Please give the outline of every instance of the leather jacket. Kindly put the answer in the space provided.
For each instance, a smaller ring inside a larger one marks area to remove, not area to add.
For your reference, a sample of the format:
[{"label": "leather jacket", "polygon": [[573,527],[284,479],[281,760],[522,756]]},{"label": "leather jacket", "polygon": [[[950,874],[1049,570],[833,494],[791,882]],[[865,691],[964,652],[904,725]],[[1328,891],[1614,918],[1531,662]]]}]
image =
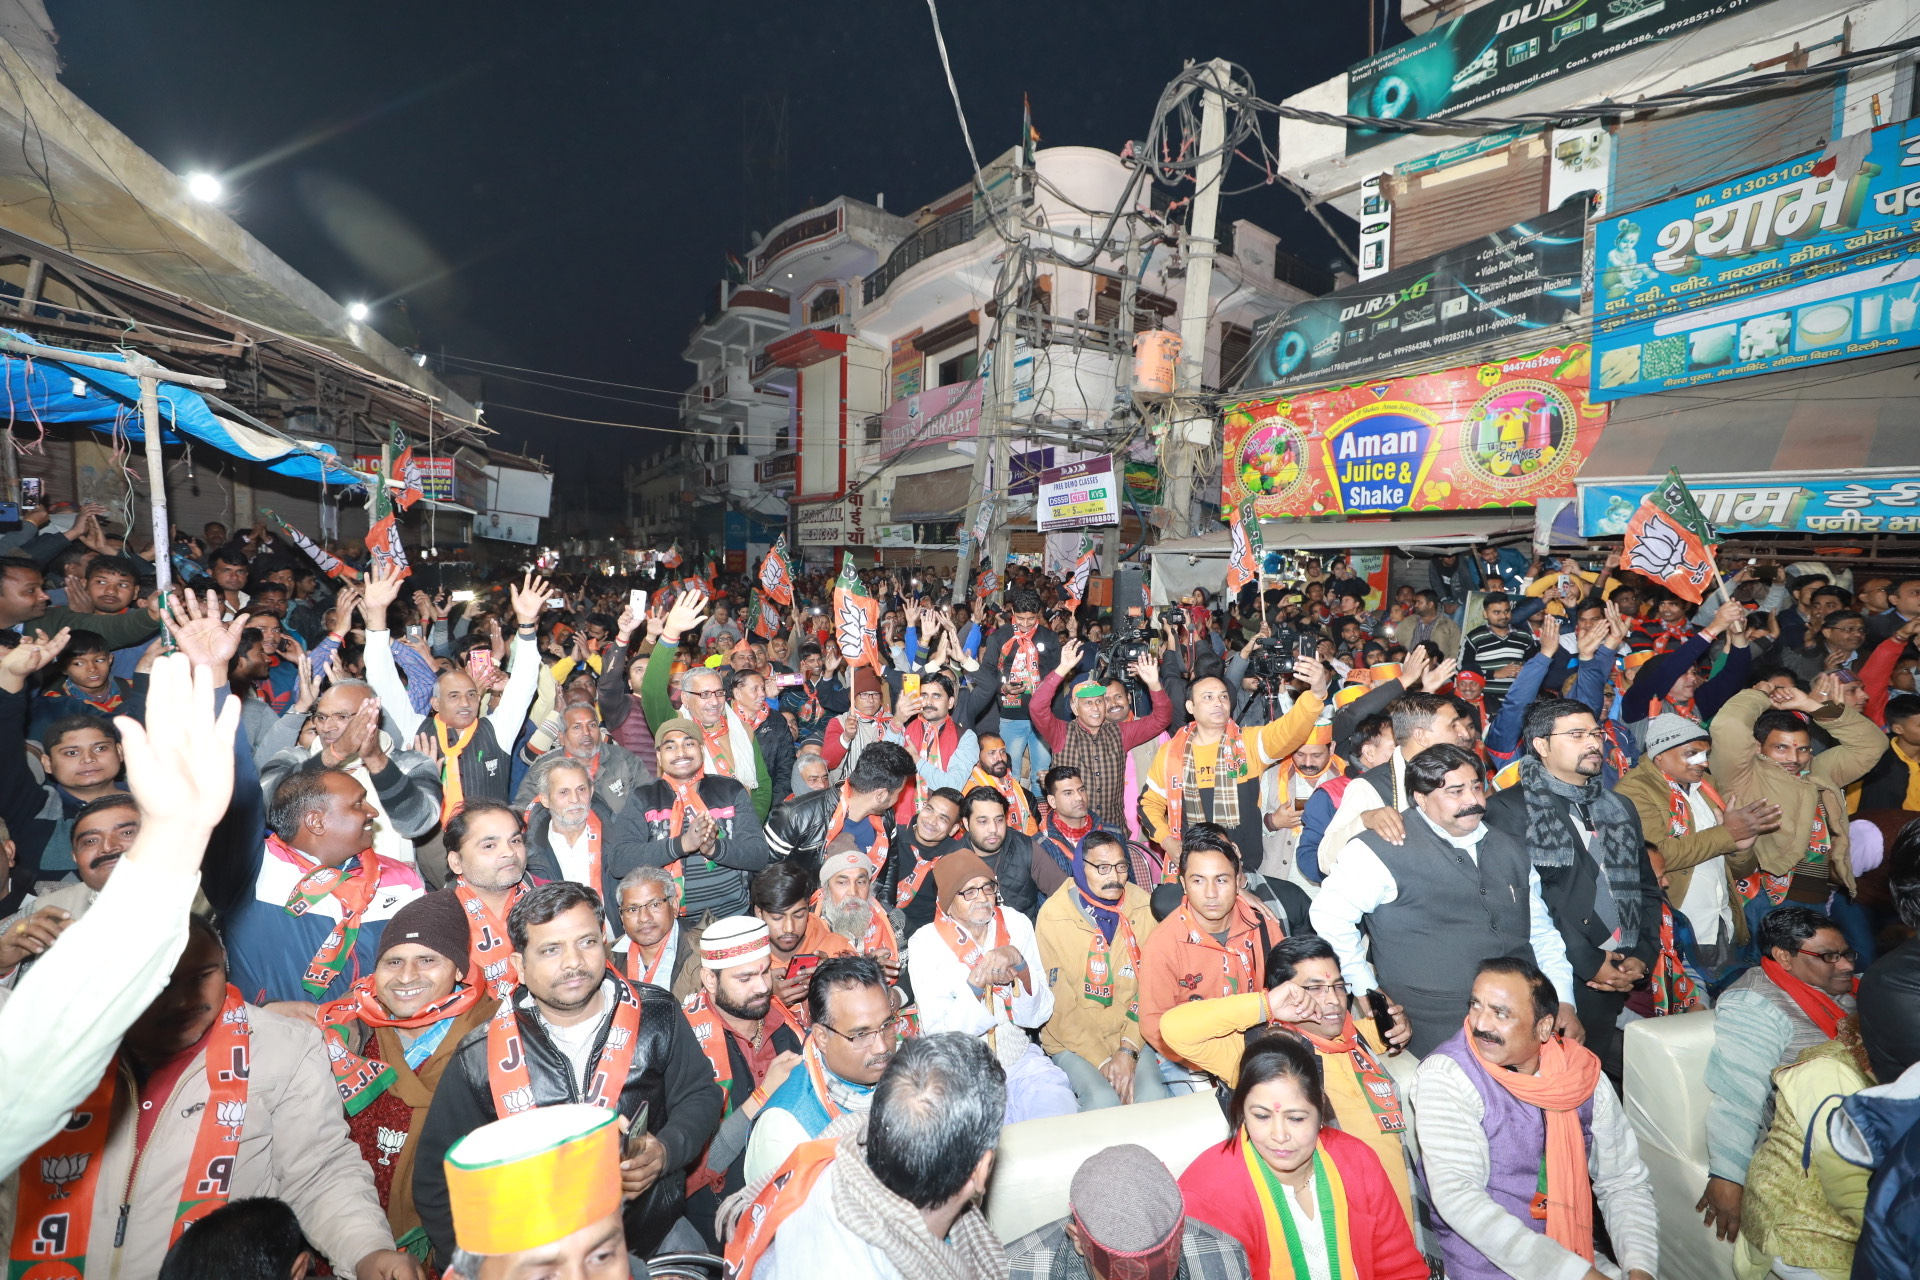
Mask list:
[{"label": "leather jacket", "polygon": [[[644,1257],[655,1251],[684,1208],[686,1175],[718,1127],[724,1102],[711,1067],[678,1003],[667,990],[648,984],[634,984],[642,1005],[638,1041],[619,1100],[619,1113],[632,1119],[646,1103],[648,1129],[666,1148],[665,1168],[646,1192],[624,1204],[628,1250]],[[441,1261],[451,1258],[455,1244],[444,1164],[447,1149],[460,1137],[497,1118],[489,1076],[488,1027],[483,1025],[466,1035],[443,1072],[421,1135],[414,1180],[415,1206]],[[537,1015],[526,987],[519,986],[512,995],[536,1106],[582,1102],[581,1082]],[[601,1025],[593,1050],[595,1062],[604,1049],[613,1018]],[[610,968],[607,978],[626,981]]]},{"label": "leather jacket", "polygon": [[[795,860],[818,874],[827,837],[827,831],[840,800],[841,787],[831,786],[820,791],[808,793],[774,807],[766,825],[766,843],[773,858]],[[890,845],[897,834],[891,805],[878,814]]]}]

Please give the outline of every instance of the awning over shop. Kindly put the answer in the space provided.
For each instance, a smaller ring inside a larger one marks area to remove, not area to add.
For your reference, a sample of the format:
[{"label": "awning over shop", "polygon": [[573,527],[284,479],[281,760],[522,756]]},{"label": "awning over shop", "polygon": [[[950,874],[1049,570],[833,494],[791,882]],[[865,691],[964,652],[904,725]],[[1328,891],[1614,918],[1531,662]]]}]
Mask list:
[{"label": "awning over shop", "polygon": [[1607,425],[1581,472],[1581,481],[1603,478],[1658,477],[1675,467],[1682,476],[1767,473],[1795,476],[1869,468],[1920,468],[1920,352],[1907,351],[1616,401]]},{"label": "awning over shop", "polygon": [[971,492],[972,470],[970,464],[927,473],[900,476],[894,480],[890,510],[891,518],[896,521],[927,521],[953,519],[966,509]]},{"label": "awning over shop", "polygon": [[[136,442],[144,442],[137,378],[46,358],[0,354],[0,405],[15,423],[74,423]],[[162,430],[167,444],[192,439],[239,458],[257,463],[280,475],[343,486],[359,483],[359,475],[328,446],[298,443],[216,414],[196,391],[162,382],[158,395],[160,412],[172,430]],[[1,331],[20,341],[33,340],[13,331]],[[83,353],[112,360],[111,353]]]}]

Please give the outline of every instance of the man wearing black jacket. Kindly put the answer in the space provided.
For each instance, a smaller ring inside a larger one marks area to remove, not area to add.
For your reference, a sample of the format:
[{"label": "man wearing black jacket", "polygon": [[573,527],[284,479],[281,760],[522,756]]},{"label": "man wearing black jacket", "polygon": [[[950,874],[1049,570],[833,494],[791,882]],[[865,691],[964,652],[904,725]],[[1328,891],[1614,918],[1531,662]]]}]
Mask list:
[{"label": "man wearing black jacket", "polygon": [[517,901],[508,918],[514,971],[520,982],[512,994],[510,1024],[498,1018],[463,1039],[441,1077],[421,1135],[413,1188],[420,1219],[441,1258],[451,1258],[455,1246],[444,1161],[447,1150],[458,1139],[509,1110],[583,1102],[609,1106],[632,1122],[645,1106],[646,1137],[620,1167],[627,1248],[643,1258],[656,1252],[684,1209],[686,1174],[718,1127],[724,1100],[684,1014],[668,992],[649,984],[630,984],[609,966],[598,894],[565,880],[537,888]]},{"label": "man wearing black jacket", "polygon": [[755,736],[772,781],[774,804],[792,792],[791,781],[796,749],[794,740],[783,715],[773,714],[766,700],[766,679],[759,670],[740,669],[731,672],[724,679],[723,692],[732,710]]},{"label": "man wearing black jacket", "polygon": [[1529,849],[1541,883],[1541,894],[1562,937],[1576,980],[1573,1002],[1590,1047],[1616,1082],[1622,1071],[1618,1018],[1631,988],[1647,975],[1658,954],[1662,896],[1647,855],[1638,813],[1632,804],[1602,786],[1605,734],[1587,706],[1568,699],[1546,697],[1529,706],[1522,731],[1527,747],[1518,783],[1486,798],[1488,826],[1515,838]]},{"label": "man wearing black jacket", "polygon": [[745,914],[749,905],[747,882],[768,861],[768,843],[746,788],[736,779],[704,772],[705,748],[699,729],[692,721],[678,717],[662,722],[655,736],[661,779],[643,786],[613,823],[607,838],[606,873],[613,884],[640,865],[664,867],[681,883],[680,916],[695,924],[710,913],[718,917]]},{"label": "man wearing black jacket", "polygon": [[893,808],[917,772],[911,755],[898,743],[879,741],[868,744],[842,785],[804,794],[773,808],[766,829],[766,843],[772,858],[792,860],[817,874],[827,842],[843,830],[851,834],[862,851],[871,855],[876,841],[884,838],[890,848],[896,832]]},{"label": "man wearing black jacket", "polygon": [[1041,602],[1037,593],[1029,589],[1014,589],[1005,594],[1011,624],[995,629],[982,644],[980,662],[1001,673],[997,731],[1005,742],[1014,766],[1024,783],[1037,780],[1051,763],[1050,752],[1032,728],[1028,700],[1043,678],[1059,663],[1060,641],[1053,632],[1041,626]]}]

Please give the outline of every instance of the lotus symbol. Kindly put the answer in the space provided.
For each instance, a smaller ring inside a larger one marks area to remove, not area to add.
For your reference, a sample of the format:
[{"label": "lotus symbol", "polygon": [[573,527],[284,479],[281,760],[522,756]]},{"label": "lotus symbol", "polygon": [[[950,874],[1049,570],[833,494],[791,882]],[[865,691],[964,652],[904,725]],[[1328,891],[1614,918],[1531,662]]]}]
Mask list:
[{"label": "lotus symbol", "polygon": [[245,1122],[247,1107],[245,1099],[218,1102],[216,1114],[217,1123],[230,1130],[236,1135]]},{"label": "lotus symbol", "polygon": [[1694,585],[1704,584],[1711,572],[1710,564],[1688,559],[1689,545],[1679,530],[1665,521],[1649,521],[1637,539],[1627,562],[1627,568],[1658,579],[1669,580],[1683,572]]},{"label": "lotus symbol", "polygon": [[609,1029],[607,1048],[614,1051],[620,1051],[626,1048],[631,1039],[631,1032],[626,1027],[614,1026]]},{"label": "lotus symbol", "polygon": [[515,1114],[533,1108],[534,1098],[530,1087],[523,1086],[508,1091],[503,1099],[508,1114]]},{"label": "lotus symbol", "polygon": [[843,657],[852,662],[858,662],[864,654],[866,645],[865,632],[867,617],[865,610],[850,601],[842,600],[837,620],[837,640]]},{"label": "lotus symbol", "polygon": [[71,1193],[65,1190],[65,1186],[79,1179],[85,1172],[90,1160],[90,1155],[85,1153],[75,1153],[66,1155],[41,1157],[41,1174],[44,1181],[54,1187],[49,1199],[67,1199]]},{"label": "lotus symbol", "polygon": [[407,1132],[379,1126],[376,1133],[376,1143],[381,1154],[378,1164],[390,1165],[392,1156],[398,1153],[404,1146],[408,1137]]}]

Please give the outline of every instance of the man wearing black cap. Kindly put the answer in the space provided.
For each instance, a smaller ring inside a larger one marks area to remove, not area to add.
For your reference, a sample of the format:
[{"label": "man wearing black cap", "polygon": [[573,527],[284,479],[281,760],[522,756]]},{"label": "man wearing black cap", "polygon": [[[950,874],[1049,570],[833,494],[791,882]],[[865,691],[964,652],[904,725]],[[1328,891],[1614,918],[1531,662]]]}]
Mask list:
[{"label": "man wearing black cap", "polygon": [[1187,1215],[1183,1194],[1165,1165],[1146,1148],[1130,1144],[1110,1147],[1091,1156],[1075,1172],[1069,1188],[1069,1216],[1025,1234],[1007,1245],[1010,1280],[1115,1280],[1122,1276],[1144,1280],[1241,1280],[1250,1270],[1243,1246],[1220,1229]]}]

